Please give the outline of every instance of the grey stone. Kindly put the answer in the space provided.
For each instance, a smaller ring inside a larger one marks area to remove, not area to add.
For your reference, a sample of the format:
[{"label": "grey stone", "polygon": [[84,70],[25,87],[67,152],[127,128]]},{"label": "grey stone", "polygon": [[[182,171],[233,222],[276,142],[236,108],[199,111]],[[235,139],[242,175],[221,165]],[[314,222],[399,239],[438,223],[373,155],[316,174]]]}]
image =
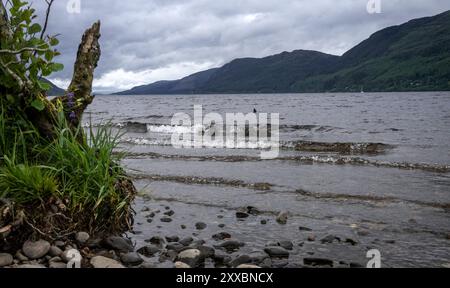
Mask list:
[{"label": "grey stone", "polygon": [[105,247],[115,250],[125,253],[128,252],[133,252],[134,249],[129,240],[123,238],[118,236],[110,236],[104,240]]},{"label": "grey stone", "polygon": [[17,267],[17,268],[24,269],[36,269],[41,268],[39,269],[46,268],[44,265],[40,264],[23,264],[18,266]]},{"label": "grey stone", "polygon": [[174,243],[170,243],[166,245],[166,249],[176,251],[178,252],[183,250],[186,247],[180,243],[176,242],[172,242]]},{"label": "grey stone", "polygon": [[195,224],[195,226],[197,230],[204,230],[207,226],[207,224],[202,222],[199,222]]},{"label": "grey stone", "polygon": [[187,264],[192,267],[197,267],[200,262],[202,261],[201,252],[200,250],[196,249],[189,249],[183,251],[178,254],[177,260]]},{"label": "grey stone", "polygon": [[80,244],[84,244],[89,240],[90,236],[88,233],[84,232],[78,232],[75,237],[76,241]]},{"label": "grey stone", "polygon": [[226,232],[222,232],[212,235],[212,238],[217,241],[226,239],[230,239],[231,238],[231,234],[230,234]]},{"label": "grey stone", "polygon": [[201,245],[196,248],[197,249],[201,251],[201,257],[205,258],[209,258],[214,256],[215,254],[215,249],[211,247],[203,245]]},{"label": "grey stone", "polygon": [[91,265],[95,268],[125,268],[122,264],[117,261],[113,259],[108,258],[101,256],[94,256],[90,261]]},{"label": "grey stone", "polygon": [[282,258],[289,257],[289,253],[286,249],[276,246],[278,247],[267,247],[263,250],[271,257],[273,257]]},{"label": "grey stone", "polygon": [[179,241],[179,243],[185,246],[187,246],[191,244],[194,240],[192,237],[187,237]]},{"label": "grey stone", "polygon": [[23,261],[27,261],[29,260],[28,257],[26,257],[20,250],[16,252],[15,257],[17,259],[20,261],[25,262]]},{"label": "grey stone", "polygon": [[26,241],[23,246],[22,250],[25,256],[26,256],[30,259],[38,259],[45,256],[49,251],[51,246],[50,243],[44,240],[39,240],[34,242],[32,241]]},{"label": "grey stone", "polygon": [[161,222],[168,223],[174,221],[169,217],[162,217],[160,220]]},{"label": "grey stone", "polygon": [[333,267],[333,261],[328,259],[322,258],[304,258],[303,261],[305,265],[312,266],[326,266]]},{"label": "grey stone", "polygon": [[223,248],[229,251],[234,251],[240,249],[240,247],[244,246],[245,244],[245,243],[234,240],[227,240],[216,247],[218,247]]},{"label": "grey stone", "polygon": [[174,267],[180,269],[189,269],[192,267],[187,264],[183,262],[178,261],[174,263]]},{"label": "grey stone", "polygon": [[294,246],[292,242],[290,241],[281,241],[277,244],[283,248],[287,250],[293,250],[293,246]]},{"label": "grey stone", "polygon": [[61,249],[56,246],[51,246],[49,250],[48,254],[53,257],[59,256],[64,252]]},{"label": "grey stone", "polygon": [[256,265],[248,264],[242,264],[238,266],[235,268],[242,269],[253,269],[262,268]]},{"label": "grey stone", "polygon": [[165,212],[164,215],[171,216],[172,216],[176,213],[172,210]]},{"label": "grey stone", "polygon": [[135,252],[128,252],[130,253],[125,253],[121,255],[121,261],[125,264],[132,266],[136,266],[141,264],[142,262],[143,264],[143,260],[139,254]]},{"label": "grey stone", "polygon": [[236,211],[236,217],[240,219],[248,218],[249,216],[249,214],[245,212],[238,211],[237,213]]},{"label": "grey stone", "polygon": [[49,268],[58,269],[63,269],[67,268],[67,264],[62,262],[52,262],[49,264]]},{"label": "grey stone", "polygon": [[251,262],[251,257],[248,255],[241,255],[237,257],[230,262],[230,266],[232,267],[236,267],[242,264],[247,264]]},{"label": "grey stone", "polygon": [[283,224],[287,224],[288,217],[289,213],[287,211],[283,211],[281,212],[280,212],[276,218],[276,221],[280,224],[285,225]]},{"label": "grey stone", "polygon": [[13,260],[13,256],[7,253],[0,253],[0,267],[3,267],[8,266],[12,264],[14,259]]},{"label": "grey stone", "polygon": [[167,236],[165,237],[167,241],[167,242],[171,243],[173,242],[177,242],[181,239],[177,236]]},{"label": "grey stone", "polygon": [[147,245],[137,250],[137,252],[147,257],[149,257],[153,256],[157,253],[161,251],[161,248],[155,245]]}]

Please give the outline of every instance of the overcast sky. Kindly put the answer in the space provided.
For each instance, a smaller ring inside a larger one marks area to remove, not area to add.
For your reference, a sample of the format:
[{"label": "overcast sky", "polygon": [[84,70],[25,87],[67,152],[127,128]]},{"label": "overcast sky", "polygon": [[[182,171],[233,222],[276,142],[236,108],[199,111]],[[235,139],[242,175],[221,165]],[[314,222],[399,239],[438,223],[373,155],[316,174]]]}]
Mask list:
[{"label": "overcast sky", "polygon": [[[378,30],[385,27],[400,24],[414,18],[434,15],[450,9],[450,0],[381,0],[381,13],[368,14],[366,7],[369,0],[181,0],[55,0],[48,31],[52,34],[59,34],[60,43],[59,50],[64,54],[57,59],[65,65],[65,71],[52,75],[51,79],[64,89],[71,77],[76,51],[83,31],[99,18],[102,23],[102,35],[101,42],[102,54],[93,88],[98,92],[108,92],[128,89],[138,85],[147,84],[160,80],[170,80],[177,79],[202,70],[223,65],[233,59],[244,57],[262,57],[286,51],[301,49],[316,50],[331,54],[340,55]],[[33,0],[42,21],[45,5],[45,0]],[[74,13],[77,9],[67,9],[68,2],[80,1],[80,13]]]}]

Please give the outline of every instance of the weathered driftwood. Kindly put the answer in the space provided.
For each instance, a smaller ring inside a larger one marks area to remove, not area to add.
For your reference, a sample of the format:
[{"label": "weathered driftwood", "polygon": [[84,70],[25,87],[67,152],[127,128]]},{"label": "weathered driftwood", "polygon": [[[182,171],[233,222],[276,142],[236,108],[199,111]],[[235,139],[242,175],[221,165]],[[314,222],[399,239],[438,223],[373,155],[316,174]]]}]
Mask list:
[{"label": "weathered driftwood", "polygon": [[[100,58],[101,53],[99,41],[100,35],[100,22],[98,21],[85,31],[78,49],[77,57],[75,62],[72,80],[66,94],[52,100],[53,104],[60,100],[63,104],[67,119],[75,127],[77,127],[84,111],[93,100],[92,91],[92,86],[94,75],[94,71]],[[45,105],[46,107],[43,111],[39,111],[31,107],[26,107],[27,99],[37,97],[29,92],[32,90],[26,85],[30,82],[20,78],[16,79],[22,92],[17,96],[23,99],[23,111],[25,111],[30,121],[36,126],[43,136],[51,138],[54,134],[55,120],[56,112],[55,105]],[[11,31],[7,12],[2,1],[0,1],[0,39],[4,40],[11,37]],[[6,91],[6,88],[0,86],[0,91]],[[70,101],[68,101],[68,95],[70,95]]]}]

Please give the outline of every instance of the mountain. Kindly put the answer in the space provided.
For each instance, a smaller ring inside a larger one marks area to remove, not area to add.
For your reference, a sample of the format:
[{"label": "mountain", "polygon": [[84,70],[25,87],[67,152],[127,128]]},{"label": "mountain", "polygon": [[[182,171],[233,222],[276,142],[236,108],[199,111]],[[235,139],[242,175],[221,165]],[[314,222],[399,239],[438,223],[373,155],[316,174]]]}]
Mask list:
[{"label": "mountain", "polygon": [[65,90],[58,87],[53,83],[50,81],[46,79],[43,79],[43,81],[48,83],[53,87],[48,91],[47,92],[48,96],[60,96],[65,94]]},{"label": "mountain", "polygon": [[117,94],[125,95],[134,94],[171,94],[194,93],[269,93],[300,92],[353,92],[362,90],[369,91],[405,91],[450,90],[450,10],[435,16],[412,20],[404,24],[383,29],[377,32],[341,56],[336,56],[314,51],[296,50],[258,59],[254,58],[236,59],[221,67],[197,73],[179,80],[158,82],[148,85],[140,86]]}]

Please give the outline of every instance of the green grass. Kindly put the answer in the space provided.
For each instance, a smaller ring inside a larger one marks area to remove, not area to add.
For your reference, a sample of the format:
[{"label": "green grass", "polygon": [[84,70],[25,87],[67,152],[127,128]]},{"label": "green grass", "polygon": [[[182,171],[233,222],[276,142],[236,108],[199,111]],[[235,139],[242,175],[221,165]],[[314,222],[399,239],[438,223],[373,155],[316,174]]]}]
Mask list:
[{"label": "green grass", "polygon": [[[41,207],[47,209],[56,202],[65,204],[61,211],[78,229],[84,229],[95,232],[109,230],[118,231],[123,229],[125,224],[130,220],[131,212],[130,204],[135,194],[120,185],[126,182],[124,171],[120,166],[120,154],[112,154],[120,138],[118,133],[113,133],[111,127],[107,125],[95,129],[89,128],[87,137],[81,129],[75,130],[70,128],[63,115],[59,115],[55,138],[51,141],[39,137],[32,125],[27,125],[26,121],[13,122],[7,118],[7,114],[3,108],[0,114],[0,180],[0,198],[7,199],[25,210],[30,218],[41,217],[44,211],[32,211],[31,207]],[[46,225],[42,219],[32,219],[35,224]]]}]

